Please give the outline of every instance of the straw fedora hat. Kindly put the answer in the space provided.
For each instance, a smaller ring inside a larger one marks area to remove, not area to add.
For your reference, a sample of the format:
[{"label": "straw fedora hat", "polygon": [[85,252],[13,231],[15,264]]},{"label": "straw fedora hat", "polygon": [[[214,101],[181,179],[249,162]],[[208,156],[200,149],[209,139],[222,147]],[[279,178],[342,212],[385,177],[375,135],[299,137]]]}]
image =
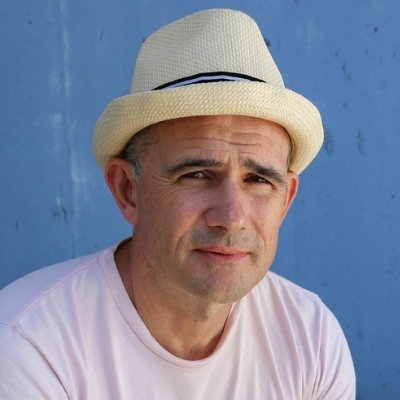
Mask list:
[{"label": "straw fedora hat", "polygon": [[96,124],[93,139],[93,152],[100,167],[103,171],[109,159],[120,155],[130,138],[141,129],[161,121],[192,116],[217,115],[240,115],[256,117],[276,122],[285,128],[290,135],[293,145],[290,169],[298,173],[302,172],[317,154],[323,142],[323,129],[320,115],[317,109],[310,101],[285,87],[280,73],[267,47],[257,24],[248,16],[242,12],[226,9],[212,9],[195,13],[172,23],[153,33],[143,44],[136,62],[130,94],[113,100],[107,107]]}]

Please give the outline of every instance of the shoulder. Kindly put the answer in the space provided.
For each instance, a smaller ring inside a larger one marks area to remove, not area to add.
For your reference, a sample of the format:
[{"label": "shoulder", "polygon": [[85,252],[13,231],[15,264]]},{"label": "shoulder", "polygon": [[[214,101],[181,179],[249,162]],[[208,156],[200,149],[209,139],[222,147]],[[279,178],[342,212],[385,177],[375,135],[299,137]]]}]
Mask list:
[{"label": "shoulder", "polygon": [[327,311],[327,307],[323,303],[318,295],[298,285],[271,271],[269,271],[260,283],[253,289],[253,295],[261,302],[265,304],[274,304],[275,307],[283,307],[288,311],[295,313],[300,311],[302,316],[305,316],[307,310],[316,313]]},{"label": "shoulder", "polygon": [[97,253],[67,261],[37,270],[21,278],[0,290],[0,323],[8,325],[12,325],[20,318],[37,305],[47,301],[50,298],[54,300],[54,296],[60,295],[64,292],[73,293],[72,288],[76,288],[76,283],[83,280],[89,275],[93,275],[101,273],[98,268],[100,259],[112,256],[114,251],[114,246]]},{"label": "shoulder", "polygon": [[286,361],[291,363],[298,362],[297,370],[303,371],[305,375],[305,387],[309,397],[314,399],[353,399],[355,383],[354,369],[350,352],[345,337],[337,319],[317,295],[270,271],[260,283],[250,294],[248,305],[248,314],[252,314],[253,318],[257,318],[257,327],[263,327],[269,338],[274,341],[270,348],[285,349],[285,353],[280,353],[276,360],[283,360],[288,357]]},{"label": "shoulder", "polygon": [[299,337],[303,340],[307,338],[314,346],[323,341],[327,331],[336,331],[341,333],[341,328],[335,316],[323,302],[318,295],[270,271],[255,289],[252,294],[254,306],[259,308],[263,314],[272,316],[280,321],[284,320],[289,324],[293,332],[302,333]]},{"label": "shoulder", "polygon": [[67,399],[67,395],[54,370],[45,358],[42,353],[23,336],[11,326],[0,323],[0,399],[42,399],[45,392],[50,398],[57,399]]},{"label": "shoulder", "polygon": [[[116,320],[120,320],[119,307],[115,304],[113,295],[123,289],[114,260],[115,245],[98,253],[65,262],[42,269],[24,277],[0,291],[0,398],[41,398],[40,394],[32,397],[28,393],[50,393],[49,398],[67,398],[87,398],[87,370],[93,363],[92,357],[103,344],[103,338],[112,336],[103,334]],[[35,387],[29,387],[33,382]]]}]

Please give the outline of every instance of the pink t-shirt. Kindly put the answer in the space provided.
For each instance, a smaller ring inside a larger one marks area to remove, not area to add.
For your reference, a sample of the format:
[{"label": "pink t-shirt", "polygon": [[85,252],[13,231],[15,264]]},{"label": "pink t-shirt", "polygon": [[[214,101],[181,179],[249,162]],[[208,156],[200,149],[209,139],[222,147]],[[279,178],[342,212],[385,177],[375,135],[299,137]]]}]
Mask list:
[{"label": "pink t-shirt", "polygon": [[17,281],[0,291],[0,399],[20,399],[120,400],[145,399],[210,399],[245,400],[252,399],[285,400],[310,399],[339,400],[355,399],[355,377],[350,352],[338,322],[317,296],[271,272],[245,297],[233,305],[220,343],[212,355],[200,361],[189,361],[178,358],[168,352],[154,340],[131,303],[118,273],[114,260],[115,246],[95,254],[39,270]]}]

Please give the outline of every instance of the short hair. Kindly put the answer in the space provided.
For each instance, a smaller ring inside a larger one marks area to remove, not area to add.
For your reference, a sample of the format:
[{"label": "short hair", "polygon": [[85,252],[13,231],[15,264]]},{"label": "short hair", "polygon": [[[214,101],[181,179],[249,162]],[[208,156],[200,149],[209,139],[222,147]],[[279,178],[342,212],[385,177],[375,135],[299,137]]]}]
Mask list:
[{"label": "short hair", "polygon": [[139,180],[141,176],[142,168],[142,156],[146,150],[149,145],[157,143],[157,136],[152,134],[152,125],[151,125],[141,130],[131,137],[122,152],[121,158],[127,161],[130,166],[133,173],[136,179]]}]

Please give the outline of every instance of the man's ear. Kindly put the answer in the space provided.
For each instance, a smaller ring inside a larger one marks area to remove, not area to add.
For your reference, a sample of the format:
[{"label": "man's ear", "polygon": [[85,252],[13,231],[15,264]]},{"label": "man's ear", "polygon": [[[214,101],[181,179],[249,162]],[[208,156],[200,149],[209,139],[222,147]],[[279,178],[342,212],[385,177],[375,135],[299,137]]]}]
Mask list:
[{"label": "man's ear", "polygon": [[132,172],[130,165],[124,160],[120,158],[111,158],[108,162],[105,169],[105,179],[119,209],[126,220],[133,225],[137,225],[137,182]]},{"label": "man's ear", "polygon": [[283,221],[286,216],[289,209],[297,193],[298,188],[299,184],[299,178],[298,174],[290,170],[287,174],[287,189],[285,203],[282,215],[281,222]]}]

